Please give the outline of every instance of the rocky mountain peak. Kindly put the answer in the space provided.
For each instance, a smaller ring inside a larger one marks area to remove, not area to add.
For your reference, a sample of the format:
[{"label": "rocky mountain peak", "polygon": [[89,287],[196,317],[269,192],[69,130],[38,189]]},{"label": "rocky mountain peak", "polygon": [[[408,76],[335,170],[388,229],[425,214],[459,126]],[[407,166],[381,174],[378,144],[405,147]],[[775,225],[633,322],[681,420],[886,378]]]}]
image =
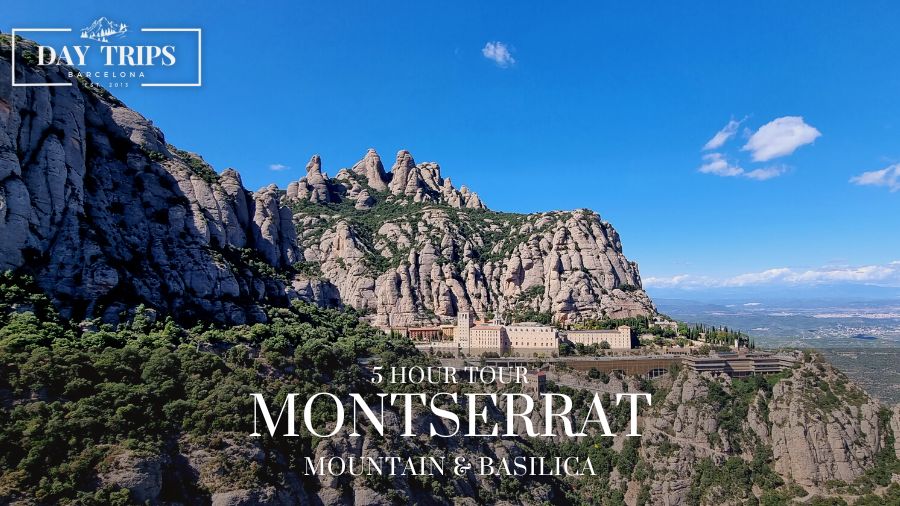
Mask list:
[{"label": "rocky mountain peak", "polygon": [[408,150],[402,149],[397,152],[395,164],[390,171],[395,174],[400,170],[411,170],[416,165],[411,153]]},{"label": "rocky mountain peak", "polygon": [[377,191],[383,191],[387,190],[387,179],[381,159],[375,149],[369,148],[364,158],[355,164],[352,168],[352,172],[366,178],[367,185]]},{"label": "rocky mountain peak", "polygon": [[314,154],[311,158],[306,167],[307,177],[322,178],[321,165],[321,158],[319,154]]},{"label": "rocky mountain peak", "polygon": [[442,178],[440,165],[434,162],[416,163],[411,153],[406,150],[400,150],[390,172],[386,174],[380,157],[375,149],[370,148],[362,159],[349,169],[341,169],[332,180],[322,170],[322,159],[316,154],[307,165],[307,174],[298,181],[289,183],[286,194],[289,201],[309,202],[315,204],[339,203],[346,200],[354,203],[357,209],[363,210],[371,208],[376,201],[390,201],[409,200],[415,203],[426,203],[445,204],[456,208],[487,209],[478,195],[466,189],[457,190],[448,179]]},{"label": "rocky mountain peak", "polygon": [[415,195],[415,191],[417,188],[417,180],[413,173],[415,170],[415,162],[411,154],[405,150],[400,150],[397,154],[395,162],[391,170],[391,177],[389,186],[390,192],[394,195],[401,195],[405,194],[411,178],[412,180],[412,192],[409,196]]},{"label": "rocky mountain peak", "polygon": [[287,197],[294,199],[307,200],[313,203],[327,203],[335,201],[328,183],[328,177],[321,171],[322,165],[321,157],[316,153],[311,158],[306,167],[306,175],[298,181],[290,183],[287,190]]},{"label": "rocky mountain peak", "polygon": [[[35,69],[23,58],[17,68],[27,82],[73,82],[66,88],[12,88],[8,81],[0,81],[0,237],[0,268],[27,270],[68,317],[116,317],[126,305],[140,303],[186,318],[206,315],[231,324],[265,319],[261,306],[284,304],[293,297],[328,305],[349,305],[370,313],[380,323],[409,324],[455,316],[460,309],[473,308],[478,314],[535,311],[560,319],[628,316],[655,312],[652,303],[641,289],[637,265],[624,258],[617,232],[593,212],[559,212],[524,215],[488,211],[478,195],[465,187],[456,189],[436,162],[416,163],[410,151],[400,150],[389,174],[373,148],[357,163],[329,179],[319,155],[311,156],[305,176],[289,185],[285,193],[272,184],[254,193],[246,190],[238,172],[230,168],[219,174],[199,156],[167,144],[161,130],[103,90],[69,77],[65,68]],[[0,74],[10,73],[9,49],[0,52]],[[36,46],[24,41],[16,51],[34,51]]]},{"label": "rocky mountain peak", "polygon": [[[168,145],[162,133],[151,122],[101,89],[68,76],[66,68],[39,68],[17,63],[17,70],[30,82],[72,82],[71,88],[13,88],[8,81],[0,81],[0,110],[11,114],[0,114],[0,237],[0,269],[23,269],[33,276],[66,316],[71,318],[116,317],[123,307],[140,303],[186,318],[202,315],[233,323],[265,319],[260,302],[286,300],[284,292],[255,267],[260,260],[275,269],[285,269],[301,258],[289,210],[281,205],[278,189],[267,188],[254,195],[244,189],[238,172],[226,169],[220,176],[199,156]],[[10,73],[9,45],[0,40],[0,72]],[[19,52],[33,51],[36,47],[27,41],[16,45]]]}]

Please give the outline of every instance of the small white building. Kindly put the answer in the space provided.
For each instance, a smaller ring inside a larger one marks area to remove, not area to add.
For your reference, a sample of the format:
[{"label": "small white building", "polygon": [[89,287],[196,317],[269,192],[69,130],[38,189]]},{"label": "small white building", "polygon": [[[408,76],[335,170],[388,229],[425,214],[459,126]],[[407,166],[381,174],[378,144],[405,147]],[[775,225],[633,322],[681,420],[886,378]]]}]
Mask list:
[{"label": "small white building", "polygon": [[459,351],[466,354],[478,354],[492,352],[499,355],[508,354],[536,354],[548,356],[558,351],[559,336],[557,330],[552,327],[532,322],[509,325],[502,325],[499,321],[489,322],[476,322],[474,313],[470,310],[464,310],[459,313],[457,320],[457,325],[453,333],[453,342]]},{"label": "small white building", "polygon": [[469,355],[477,355],[490,352],[500,355],[508,354],[522,356],[550,356],[558,351],[560,339],[565,338],[574,344],[600,345],[606,341],[611,349],[632,349],[632,336],[631,327],[624,326],[611,330],[581,330],[569,331],[562,336],[556,328],[533,322],[529,322],[504,325],[496,320],[492,322],[476,322],[474,313],[470,310],[461,310],[458,315],[456,326],[451,329],[446,326],[414,328],[407,329],[408,335],[415,340],[422,349],[459,352]]},{"label": "small white building", "polygon": [[627,326],[620,326],[616,329],[590,330],[571,330],[566,332],[565,338],[570,342],[574,344],[582,344],[586,346],[595,345],[601,345],[605,342],[609,344],[610,349],[632,349],[632,344],[631,327]]},{"label": "small white building", "polygon": [[513,324],[505,326],[505,330],[510,351],[531,353],[552,352],[557,351],[559,342],[558,334],[556,329],[547,325],[531,322]]}]

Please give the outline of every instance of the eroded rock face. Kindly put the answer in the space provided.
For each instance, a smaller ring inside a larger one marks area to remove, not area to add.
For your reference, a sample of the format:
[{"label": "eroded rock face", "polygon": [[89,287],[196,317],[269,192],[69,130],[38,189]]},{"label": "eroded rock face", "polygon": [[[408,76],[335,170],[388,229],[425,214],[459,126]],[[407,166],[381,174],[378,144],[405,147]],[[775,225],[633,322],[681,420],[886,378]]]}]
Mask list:
[{"label": "eroded rock face", "polygon": [[454,316],[462,309],[472,308],[480,315],[530,310],[548,313],[558,320],[645,315],[655,311],[649,298],[640,288],[638,267],[623,256],[619,236],[612,227],[590,211],[558,212],[529,215],[472,215],[428,204],[382,222],[375,230],[363,231],[340,215],[328,216],[302,210],[293,217],[301,231],[299,239],[306,260],[320,263],[324,278],[336,287],[345,303],[375,314],[376,324],[405,325]]},{"label": "eroded rock face", "polygon": [[[179,443],[179,459],[186,467],[179,473],[184,481],[196,483],[193,487],[209,493],[209,504],[220,506],[281,505],[308,504],[309,498],[299,474],[286,466],[282,459],[272,459],[261,447],[258,440],[250,439],[244,434],[224,433],[217,437],[214,445],[196,442],[184,436]],[[280,479],[277,486],[270,483],[262,483],[259,479],[259,471],[264,468]]]},{"label": "eroded rock face", "polygon": [[98,481],[103,486],[122,488],[128,488],[131,499],[136,503],[141,504],[157,504],[162,487],[162,468],[169,463],[161,456],[141,456],[132,451],[126,450],[116,450],[113,455],[107,456],[105,470],[98,475]]},{"label": "eroded rock face", "polygon": [[[0,269],[24,268],[31,271],[67,317],[114,319],[128,304],[143,303],[187,318],[201,313],[232,324],[264,319],[260,303],[281,304],[295,297],[332,305],[349,305],[371,313],[378,324],[407,325],[453,317],[462,309],[472,308],[481,315],[529,310],[552,314],[560,321],[592,317],[621,317],[655,312],[650,300],[641,289],[637,266],[624,257],[617,232],[592,211],[578,211],[519,215],[489,212],[477,194],[464,187],[456,189],[435,162],[417,163],[408,151],[400,151],[387,174],[378,154],[371,148],[359,162],[329,179],[317,154],[310,159],[305,176],[283,192],[273,185],[249,193],[233,168],[218,174],[198,155],[171,147],[152,123],[101,90],[84,88],[73,79],[71,87],[14,88],[0,82],[0,250]],[[21,66],[27,81],[68,80],[63,71]],[[315,265],[321,276],[290,269],[299,262]],[[0,72],[9,71],[9,59],[0,58]]]},{"label": "eroded rock face", "polygon": [[369,149],[365,156],[350,169],[341,169],[333,180],[322,174],[320,157],[315,154],[307,166],[307,175],[298,181],[290,183],[286,195],[288,202],[307,202],[320,204],[340,201],[344,198],[355,201],[357,209],[370,209],[375,201],[390,202],[409,200],[415,203],[429,203],[444,204],[454,208],[487,209],[480,198],[464,186],[458,191],[452,184],[449,178],[442,178],[440,166],[435,162],[416,163],[410,153],[404,149],[400,151],[390,172],[386,174],[380,157],[374,149]]},{"label": "eroded rock face", "polygon": [[[651,497],[658,501],[665,501],[673,505],[684,504],[692,483],[696,465],[701,459],[708,458],[720,465],[726,458],[725,448],[717,447],[711,443],[711,435],[715,434],[720,440],[716,409],[707,400],[710,382],[717,380],[707,374],[702,375],[685,372],[676,377],[671,389],[652,417],[646,418],[647,427],[641,441],[643,459],[652,470],[653,479],[649,485]],[[676,451],[662,451],[661,447],[676,448]],[[728,383],[727,377],[718,380]]]},{"label": "eroded rock face", "polygon": [[354,165],[351,170],[355,173],[366,178],[367,185],[376,191],[385,191],[387,188],[387,183],[388,179],[384,171],[384,168],[380,157],[375,150],[370,148],[364,158]]},{"label": "eroded rock face", "polygon": [[[229,260],[227,251],[252,250],[272,265],[284,267],[300,258],[290,214],[279,203],[280,196],[270,188],[254,195],[244,190],[237,172],[227,170],[219,177],[199,156],[169,147],[160,131],[152,123],[114,99],[84,88],[72,77],[72,87],[12,88],[8,81],[0,82],[0,237],[0,269],[27,268],[68,317],[116,316],[120,303],[142,302],[185,316],[202,313],[230,323],[258,320],[263,314],[256,304],[270,297],[283,297],[283,291]],[[38,70],[24,64],[16,68],[28,82],[69,80],[61,69]],[[8,53],[0,54],[0,72],[10,73]],[[29,43],[23,43],[20,50],[33,50]]]},{"label": "eroded rock face", "polygon": [[879,404],[858,391],[857,396],[837,397],[834,403],[827,401],[829,395],[817,386],[827,382],[831,384],[847,383],[847,379],[829,364],[822,362],[804,363],[790,379],[779,382],[774,388],[770,408],[774,470],[785,476],[789,476],[802,485],[821,485],[831,480],[838,480],[851,483],[873,465],[876,454],[883,444],[878,416]]},{"label": "eroded rock face", "polygon": [[313,203],[330,203],[333,199],[327,183],[327,177],[321,172],[321,159],[319,155],[313,155],[306,167],[307,175],[299,180],[296,184],[296,191],[289,189],[289,195],[302,200],[307,200]]},{"label": "eroded rock face", "polygon": [[[305,261],[317,263],[323,272],[320,280],[302,280],[311,286],[320,281],[337,290],[341,302],[373,314],[378,325],[412,325],[454,316],[462,309],[472,308],[481,315],[530,310],[549,314],[560,321],[608,317],[616,318],[655,313],[655,309],[643,289],[636,264],[623,257],[621,241],[613,227],[588,210],[519,215],[466,210],[487,210],[479,197],[464,186],[457,190],[435,162],[416,163],[411,153],[401,149],[389,173],[385,174],[379,155],[372,149],[351,169],[340,169],[334,179],[325,182],[333,207],[307,205],[323,202],[308,187],[309,176],[290,186],[284,202],[294,207],[299,242]],[[369,213],[363,223],[340,210],[344,199],[356,210]],[[320,173],[320,159],[313,157],[313,172]]]},{"label": "eroded rock face", "polygon": [[891,423],[891,428],[895,437],[894,444],[895,453],[899,459],[900,457],[900,436],[900,414],[900,405],[895,405],[892,412]]},{"label": "eroded rock face", "polygon": [[[786,484],[795,484],[812,494],[829,495],[828,484],[852,483],[874,466],[876,454],[886,445],[888,431],[898,434],[896,409],[886,425],[878,418],[882,406],[818,356],[804,362],[802,354],[796,353],[798,364],[786,378],[778,380],[769,392],[761,389],[742,400],[729,377],[682,371],[674,381],[664,400],[644,419],[646,430],[641,442],[641,460],[652,469],[648,483],[652,503],[687,504],[688,493],[695,478],[698,464],[707,458],[712,466],[723,466],[729,458],[738,458],[749,464],[756,459],[766,463]],[[723,410],[740,414],[731,427],[725,427]],[[751,496],[735,497],[732,490],[722,496],[743,505]],[[738,407],[743,402],[746,412]]]}]

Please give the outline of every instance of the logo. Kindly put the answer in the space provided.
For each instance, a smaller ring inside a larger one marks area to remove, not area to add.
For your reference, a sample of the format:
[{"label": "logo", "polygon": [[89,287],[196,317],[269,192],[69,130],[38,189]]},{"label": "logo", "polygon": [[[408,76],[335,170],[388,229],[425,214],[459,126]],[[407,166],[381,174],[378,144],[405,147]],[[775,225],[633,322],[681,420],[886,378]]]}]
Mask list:
[{"label": "logo", "polygon": [[[101,85],[107,88],[126,88],[136,85],[143,87],[198,87],[202,85],[202,28],[178,28],[142,27],[136,30],[123,21],[101,16],[82,28],[12,28],[12,60],[11,83],[13,87],[73,86],[72,77],[85,86]],[[16,49],[16,37],[21,36],[38,40],[36,55],[29,50],[26,60],[39,67],[62,67],[68,80],[61,82],[39,76],[28,83],[27,72],[17,72]]]},{"label": "logo", "polygon": [[124,23],[118,23],[110,20],[105,17],[101,17],[96,20],[88,27],[82,29],[81,34],[81,38],[94,40],[100,42],[107,43],[112,38],[124,38],[125,33],[127,33],[127,25]]}]

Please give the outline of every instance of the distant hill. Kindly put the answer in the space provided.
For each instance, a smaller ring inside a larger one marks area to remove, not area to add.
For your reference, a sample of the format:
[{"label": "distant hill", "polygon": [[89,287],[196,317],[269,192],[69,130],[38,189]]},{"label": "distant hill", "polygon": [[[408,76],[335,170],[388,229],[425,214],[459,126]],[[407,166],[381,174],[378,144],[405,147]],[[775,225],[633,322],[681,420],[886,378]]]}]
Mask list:
[{"label": "distant hill", "polygon": [[785,286],[765,286],[761,285],[737,287],[716,287],[689,289],[681,288],[651,287],[647,290],[653,297],[723,304],[755,302],[782,302],[791,301],[800,302],[804,301],[819,304],[823,301],[843,302],[883,300],[900,302],[900,287],[894,287],[857,283],[829,283],[824,284]]}]

